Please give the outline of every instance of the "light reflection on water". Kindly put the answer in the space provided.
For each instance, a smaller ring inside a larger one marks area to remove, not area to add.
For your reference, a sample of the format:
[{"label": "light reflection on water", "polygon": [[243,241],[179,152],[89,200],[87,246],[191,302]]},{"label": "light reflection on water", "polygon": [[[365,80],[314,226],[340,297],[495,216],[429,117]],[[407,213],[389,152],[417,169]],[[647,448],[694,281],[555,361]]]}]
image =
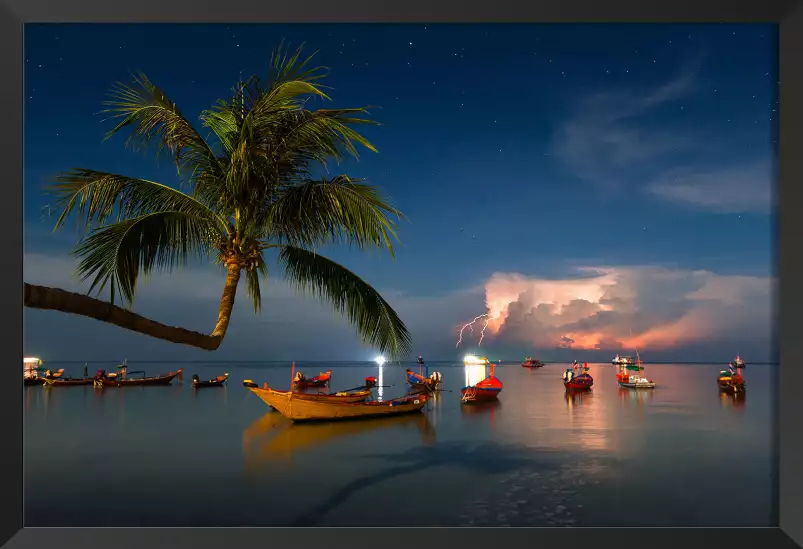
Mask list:
[{"label": "light reflection on water", "polygon": [[[611,365],[592,365],[596,384],[589,393],[565,393],[560,377],[565,365],[550,365],[532,371],[516,365],[498,366],[495,373],[505,384],[497,405],[461,406],[459,388],[485,378],[486,367],[438,364],[444,384],[420,414],[394,419],[312,426],[293,426],[238,384],[244,378],[281,388],[289,384],[289,369],[227,366],[187,367],[188,378],[196,371],[202,379],[230,371],[230,386],[193,391],[187,383],[166,387],[96,390],[91,387],[25,389],[26,525],[294,525],[305,519],[312,525],[599,525],[764,525],[773,523],[772,486],[774,471],[771,420],[775,377],[770,367],[754,366],[745,373],[749,392],[741,399],[720,395],[715,383],[719,366],[648,365],[648,375],[659,384],[655,390],[634,391],[617,387]],[[366,376],[377,375],[377,396],[392,398],[406,393],[403,364],[333,366],[332,390],[358,386]],[[426,501],[388,496],[405,492],[412,484],[429,488]],[[736,488],[715,481],[724,462],[741,481]],[[113,471],[102,483],[93,482],[99,469]],[[728,508],[729,513],[710,514],[715,508]],[[171,366],[159,365],[146,370],[169,370]],[[329,369],[325,364],[299,368]]]}]

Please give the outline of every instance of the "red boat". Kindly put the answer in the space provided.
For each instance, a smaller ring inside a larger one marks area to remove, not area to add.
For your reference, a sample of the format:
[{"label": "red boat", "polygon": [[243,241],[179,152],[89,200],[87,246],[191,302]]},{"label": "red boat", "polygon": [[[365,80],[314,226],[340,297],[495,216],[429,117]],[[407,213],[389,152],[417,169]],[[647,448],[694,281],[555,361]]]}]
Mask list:
[{"label": "red boat", "polygon": [[525,368],[539,368],[544,366],[544,364],[538,360],[531,357],[526,357],[524,362],[521,363],[521,366]]},{"label": "red boat", "polygon": [[302,372],[296,372],[293,378],[293,385],[295,388],[302,389],[316,387],[322,387],[329,386],[332,372],[330,369],[325,372],[322,372],[317,376],[310,378],[306,378]]},{"label": "red boat", "polygon": [[575,361],[573,368],[568,368],[564,373],[563,377],[564,385],[567,390],[589,390],[593,385],[593,379],[589,373],[589,368],[586,362],[584,365],[582,374],[577,375],[576,372],[578,365]]},{"label": "red boat", "polygon": [[461,391],[461,399],[463,403],[481,402],[485,402],[497,400],[503,386],[502,382],[494,375],[495,369],[495,364],[490,364],[490,374],[484,379],[474,385],[464,387]]},{"label": "red boat", "polygon": [[730,370],[721,370],[717,380],[719,389],[719,390],[724,393],[733,395],[744,394],[745,390],[745,381],[738,367],[735,372],[732,368]]}]

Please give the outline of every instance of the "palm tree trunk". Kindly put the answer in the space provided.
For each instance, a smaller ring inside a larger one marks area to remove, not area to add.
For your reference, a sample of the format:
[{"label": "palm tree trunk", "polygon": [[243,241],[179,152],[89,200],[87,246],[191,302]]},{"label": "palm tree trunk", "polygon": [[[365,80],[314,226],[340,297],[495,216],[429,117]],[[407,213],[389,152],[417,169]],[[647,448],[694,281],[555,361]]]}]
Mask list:
[{"label": "palm tree trunk", "polygon": [[239,267],[229,266],[228,273],[221,302],[217,324],[212,334],[206,334],[163,324],[109,303],[80,293],[70,292],[60,289],[24,283],[24,307],[58,311],[88,317],[159,339],[211,351],[217,350],[223,341],[230,319],[240,275]]},{"label": "palm tree trunk", "polygon": [[236,293],[241,273],[241,268],[237,265],[229,265],[227,276],[222,298],[220,303],[218,319],[214,330],[211,335],[218,338],[222,341],[225,336],[230,320],[233,309]]}]

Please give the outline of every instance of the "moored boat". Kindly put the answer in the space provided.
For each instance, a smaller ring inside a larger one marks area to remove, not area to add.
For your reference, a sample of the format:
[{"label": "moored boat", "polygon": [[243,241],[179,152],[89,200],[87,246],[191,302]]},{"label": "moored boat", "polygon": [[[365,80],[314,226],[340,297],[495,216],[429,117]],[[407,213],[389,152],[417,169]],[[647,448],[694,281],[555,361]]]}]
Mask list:
[{"label": "moored boat", "polygon": [[538,368],[543,367],[543,363],[538,360],[528,356],[525,359],[525,361],[521,363],[521,366],[527,368]]},{"label": "moored boat", "polygon": [[[106,373],[105,370],[98,370],[93,380],[94,386],[103,388],[112,387],[141,386],[170,385],[173,379],[180,375],[183,371],[183,368],[162,375],[147,377],[144,371],[128,371],[126,361],[117,367],[117,373]],[[132,377],[130,376],[140,375],[143,377]]]},{"label": "moored boat", "polygon": [[42,366],[42,360],[36,357],[25,357],[23,360],[23,382],[24,386],[43,385],[45,378],[52,379],[59,379],[63,374],[65,369],[60,369],[52,371]]},{"label": "moored boat", "polygon": [[409,395],[396,399],[380,402],[376,401],[346,402],[336,399],[337,395],[323,395],[307,394],[290,391],[280,391],[272,389],[266,384],[260,389],[251,380],[245,380],[243,384],[267,404],[289,419],[297,422],[304,421],[328,421],[397,415],[419,411],[423,408],[429,398],[427,394]]},{"label": "moored boat", "polygon": [[[306,392],[294,389],[292,391],[294,398],[301,400],[317,401],[322,402],[332,402],[351,403],[362,402],[368,399],[372,394],[372,389],[376,384],[376,378],[370,377],[366,379],[366,384],[362,386],[335,392]],[[243,385],[250,389],[258,389],[258,385],[251,380],[244,380]],[[268,384],[264,382],[262,390],[269,389]]]},{"label": "moored boat", "polygon": [[442,375],[438,372],[434,372],[427,377],[423,375],[414,372],[408,368],[406,371],[406,379],[407,381],[413,389],[421,391],[436,391],[440,386],[442,382]]},{"label": "moored boat", "polygon": [[741,394],[745,392],[746,386],[745,381],[738,368],[735,372],[731,367],[729,370],[721,370],[718,375],[717,382],[720,391],[727,394]]},{"label": "moored boat", "polygon": [[194,374],[192,378],[192,385],[194,388],[215,387],[222,387],[226,382],[230,374],[226,373],[221,376],[217,376],[210,380],[200,380],[198,375]]},{"label": "moored boat", "polygon": [[630,365],[634,364],[633,358],[629,356],[621,356],[617,354],[612,361],[612,364],[617,365]]},{"label": "moored boat", "polygon": [[738,355],[737,355],[734,360],[730,362],[730,366],[734,368],[741,369],[746,367],[746,365],[743,359]]},{"label": "moored boat", "polygon": [[84,386],[93,385],[95,378],[91,377],[86,377],[82,378],[58,378],[52,379],[44,378],[43,381],[45,387],[55,387],[78,386]]},{"label": "moored boat", "polygon": [[484,379],[472,385],[469,385],[461,389],[461,401],[464,403],[485,402],[497,400],[500,392],[503,388],[503,384],[495,375],[495,364],[489,364],[490,371],[488,376]]},{"label": "moored boat", "polygon": [[326,372],[322,372],[318,375],[308,379],[301,371],[295,372],[293,378],[293,385],[297,388],[301,389],[319,387],[325,387],[330,384],[332,371],[328,369]]},{"label": "moored boat", "polygon": [[486,357],[479,357],[474,355],[465,355],[464,360],[464,366],[486,366],[490,363]]},{"label": "moored boat", "polygon": [[575,361],[572,368],[567,368],[562,377],[566,389],[575,391],[590,390],[594,382],[593,378],[589,373],[590,370],[586,362],[584,365],[582,373],[577,374],[578,363]]},{"label": "moored boat", "polygon": [[[623,388],[634,389],[652,389],[656,387],[656,383],[654,381],[642,376],[641,373],[644,369],[637,349],[637,361],[635,365],[631,364],[620,364],[619,372],[616,375],[618,385]],[[628,370],[636,370],[636,374],[629,373]]]}]

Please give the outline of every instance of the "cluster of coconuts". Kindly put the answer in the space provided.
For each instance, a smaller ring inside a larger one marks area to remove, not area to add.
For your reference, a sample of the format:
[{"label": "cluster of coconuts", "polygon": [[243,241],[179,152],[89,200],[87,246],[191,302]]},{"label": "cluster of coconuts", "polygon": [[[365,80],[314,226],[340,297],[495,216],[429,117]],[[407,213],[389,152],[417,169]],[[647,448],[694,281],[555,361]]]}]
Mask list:
[{"label": "cluster of coconuts", "polygon": [[261,249],[258,242],[251,240],[245,243],[240,239],[235,230],[227,236],[226,242],[222,242],[217,245],[219,252],[219,258],[222,263],[228,267],[235,266],[245,270],[252,270],[257,267],[261,258]]}]

